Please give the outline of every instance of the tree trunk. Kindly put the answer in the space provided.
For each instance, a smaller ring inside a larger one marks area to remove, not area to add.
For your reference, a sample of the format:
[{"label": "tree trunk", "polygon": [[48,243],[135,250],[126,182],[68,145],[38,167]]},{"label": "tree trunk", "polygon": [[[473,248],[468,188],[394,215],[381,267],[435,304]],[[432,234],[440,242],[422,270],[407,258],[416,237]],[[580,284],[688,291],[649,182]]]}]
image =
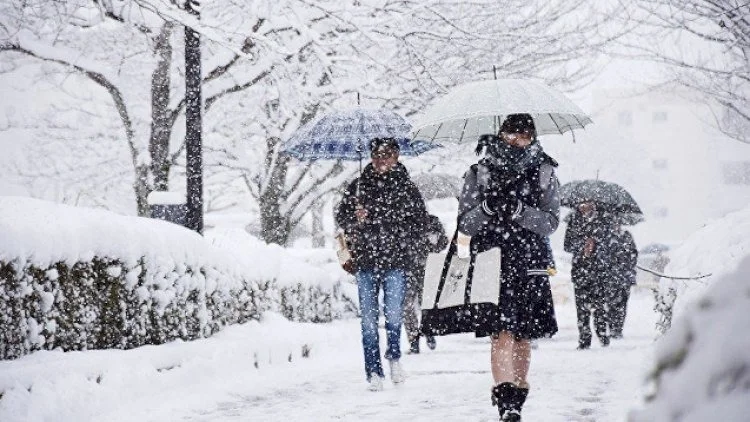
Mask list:
[{"label": "tree trunk", "polygon": [[172,131],[169,106],[170,96],[170,68],[173,50],[170,38],[172,33],[173,24],[168,22],[163,25],[159,35],[155,40],[154,51],[158,58],[157,64],[151,79],[151,97],[152,113],[151,130],[149,142],[149,152],[151,160],[151,172],[153,176],[153,190],[164,191],[168,190],[170,168],[171,164],[169,155],[171,131]]},{"label": "tree trunk", "polygon": [[316,248],[321,248],[325,247],[326,235],[323,222],[323,215],[324,204],[325,203],[321,202],[314,205],[315,206],[311,209],[312,225],[312,246]]},{"label": "tree trunk", "polygon": [[282,215],[279,211],[279,207],[272,200],[264,201],[264,197],[261,197],[260,209],[261,211],[261,220],[262,238],[267,243],[271,243],[278,244],[283,246],[287,244],[291,230],[290,223],[288,216]]},{"label": "tree trunk", "polygon": [[134,193],[135,191],[137,210],[138,216],[145,217],[150,216],[150,210],[147,202],[147,198],[152,189],[150,187],[148,182],[149,172],[148,166],[140,165],[135,168]]},{"label": "tree trunk", "polygon": [[281,201],[285,189],[288,164],[288,158],[276,154],[276,146],[281,140],[277,138],[268,138],[264,168],[268,173],[268,180],[264,181],[265,186],[261,191],[259,201],[262,235],[263,240],[267,243],[272,243],[283,245],[287,244],[291,228],[291,222],[288,214],[283,214],[280,209]]}]

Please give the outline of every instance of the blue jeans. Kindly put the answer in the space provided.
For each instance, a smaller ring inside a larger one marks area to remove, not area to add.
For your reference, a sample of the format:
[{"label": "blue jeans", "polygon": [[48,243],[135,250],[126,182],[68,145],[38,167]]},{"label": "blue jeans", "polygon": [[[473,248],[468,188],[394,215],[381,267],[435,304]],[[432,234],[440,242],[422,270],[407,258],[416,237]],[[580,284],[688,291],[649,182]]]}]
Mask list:
[{"label": "blue jeans", "polygon": [[379,310],[378,301],[379,290],[382,283],[384,294],[384,311],[386,323],[387,349],[385,357],[390,360],[397,360],[401,357],[400,346],[400,340],[403,304],[405,292],[405,274],[403,270],[376,270],[361,270],[356,273],[361,316],[361,328],[366,376],[368,380],[374,375],[384,377],[384,372],[381,364],[378,327]]}]

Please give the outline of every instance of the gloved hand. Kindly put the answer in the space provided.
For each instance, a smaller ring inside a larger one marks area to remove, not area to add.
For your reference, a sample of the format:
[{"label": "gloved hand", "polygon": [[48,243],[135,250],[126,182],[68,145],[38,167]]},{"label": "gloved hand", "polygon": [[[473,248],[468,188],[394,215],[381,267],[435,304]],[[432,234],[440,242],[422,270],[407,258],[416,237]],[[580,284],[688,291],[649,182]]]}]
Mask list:
[{"label": "gloved hand", "polygon": [[498,214],[502,216],[509,217],[518,212],[522,209],[522,203],[517,199],[515,195],[507,192],[492,192],[486,196],[483,202],[483,208],[486,213],[491,215]]}]

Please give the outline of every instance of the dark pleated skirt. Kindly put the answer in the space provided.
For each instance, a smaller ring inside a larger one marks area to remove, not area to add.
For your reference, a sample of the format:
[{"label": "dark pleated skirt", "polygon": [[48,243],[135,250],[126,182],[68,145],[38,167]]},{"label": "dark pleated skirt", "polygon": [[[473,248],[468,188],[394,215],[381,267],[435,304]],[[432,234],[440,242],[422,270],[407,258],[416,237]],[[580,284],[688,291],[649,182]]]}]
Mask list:
[{"label": "dark pleated skirt", "polygon": [[545,275],[506,276],[500,290],[500,303],[497,308],[489,310],[483,315],[477,315],[478,324],[476,331],[477,337],[483,337],[506,330],[519,339],[533,339],[551,337],[558,331],[558,327],[555,315],[549,277]]}]

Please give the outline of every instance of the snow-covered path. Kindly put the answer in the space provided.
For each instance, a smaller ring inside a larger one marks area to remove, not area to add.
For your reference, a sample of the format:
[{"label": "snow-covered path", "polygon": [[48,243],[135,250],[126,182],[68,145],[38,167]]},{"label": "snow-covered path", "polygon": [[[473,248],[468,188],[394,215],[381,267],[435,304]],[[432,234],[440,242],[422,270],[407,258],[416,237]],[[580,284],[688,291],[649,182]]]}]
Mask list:
[{"label": "snow-covered path", "polygon": [[[424,347],[421,355],[404,355],[403,364],[410,378],[398,388],[386,380],[384,392],[369,393],[364,382],[358,322],[354,320],[325,324],[294,324],[270,314],[264,322],[231,327],[209,339],[187,343],[177,342],[162,346],[145,347],[129,351],[41,352],[16,361],[0,362],[0,421],[17,421],[321,421],[334,420],[357,421],[497,421],[496,412],[490,404],[489,342],[466,334],[439,338],[437,350],[431,351]],[[650,293],[637,291],[632,300],[625,338],[602,350],[596,342],[590,351],[575,351],[577,336],[572,302],[556,304],[561,331],[554,339],[542,341],[534,352],[531,373],[532,392],[524,412],[526,421],[621,421],[635,402],[651,354],[654,320]],[[311,346],[310,358],[301,358],[301,345]]]},{"label": "snow-covered path", "polygon": [[[338,352],[326,351],[334,355],[312,361],[303,368],[286,367],[282,370],[287,373],[274,380],[264,380],[260,389],[251,388],[217,404],[214,409],[206,409],[184,419],[192,421],[298,420],[417,421],[497,421],[496,412],[490,405],[489,394],[490,383],[488,341],[468,335],[439,338],[439,347],[433,352],[423,346],[421,355],[405,355],[402,360],[409,374],[407,382],[397,387],[387,381],[385,392],[373,393],[365,390],[356,322],[339,327],[351,331],[351,337],[342,341]],[[533,389],[525,411],[525,421],[621,421],[636,399],[653,339],[653,321],[649,317],[652,307],[650,296],[645,293],[634,296],[626,339],[615,342],[606,350],[595,344],[591,350],[583,352],[575,350],[577,339],[573,309],[570,303],[559,306],[561,331],[554,339],[540,342],[534,356],[531,379]]]}]

